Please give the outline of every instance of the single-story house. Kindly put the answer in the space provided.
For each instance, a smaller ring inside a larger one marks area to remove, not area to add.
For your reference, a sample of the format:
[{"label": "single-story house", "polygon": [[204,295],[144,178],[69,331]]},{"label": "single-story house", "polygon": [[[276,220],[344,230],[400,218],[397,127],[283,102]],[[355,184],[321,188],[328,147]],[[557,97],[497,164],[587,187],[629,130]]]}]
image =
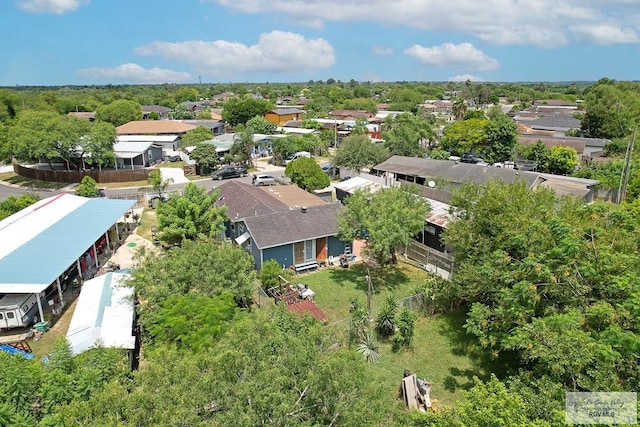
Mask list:
[{"label": "single-story house", "polygon": [[559,194],[564,194],[582,198],[589,203],[595,198],[598,181],[594,180],[555,175],[472,164],[448,160],[438,160],[401,156],[393,156],[370,170],[373,175],[383,176],[400,181],[413,183],[423,186],[443,180],[447,182],[445,190],[449,190],[460,186],[468,182],[473,182],[485,186],[491,179],[497,179],[507,183],[523,180],[529,188],[535,188],[541,186],[555,190]]},{"label": "single-story house", "polygon": [[181,141],[180,135],[174,134],[164,134],[162,135],[118,135],[116,139],[116,143],[125,142],[149,142],[154,145],[159,147],[166,152],[172,152],[177,150],[180,145]]},{"label": "single-story house", "polygon": [[359,119],[367,120],[375,117],[375,114],[371,113],[367,111],[359,110],[335,110],[328,113],[328,117],[332,118],[351,121],[355,121]]},{"label": "single-story house", "polygon": [[198,127],[178,120],[141,120],[139,121],[132,121],[117,127],[116,128],[117,135],[165,135],[169,134],[181,136],[187,132]]},{"label": "single-story house", "polygon": [[202,126],[206,127],[210,129],[213,135],[219,135],[224,134],[225,127],[224,126],[224,122],[220,116],[216,113],[212,113],[212,119],[203,119],[183,120],[183,122],[191,125],[198,126]]},{"label": "single-story house", "polygon": [[272,110],[266,112],[264,116],[266,120],[280,126],[286,122],[290,120],[302,120],[303,116],[303,111],[297,108],[283,108],[285,107]]},{"label": "single-story house", "polygon": [[164,120],[169,118],[169,114],[173,111],[172,109],[164,106],[156,105],[142,105],[143,116],[143,120],[147,120],[151,119],[151,114],[154,113],[158,116],[158,119]]},{"label": "single-story house", "polygon": [[116,169],[123,169],[127,168],[131,169],[148,167],[164,159],[163,148],[150,141],[119,141],[114,144],[113,148],[116,159],[115,165]]},{"label": "single-story house", "polygon": [[[408,257],[430,268],[436,267],[451,273],[453,262],[453,258],[443,243],[441,237],[449,221],[452,217],[450,204],[423,196],[430,206],[430,210],[425,219],[424,229],[414,237],[414,241],[404,249]],[[385,183],[374,176],[370,179],[361,176],[357,176],[332,185],[336,188],[336,195],[338,200],[342,201],[358,190],[374,192],[386,187]],[[354,242],[354,253],[358,251],[357,242]]]},{"label": "single-story house", "polygon": [[254,258],[256,268],[260,270],[265,260],[274,259],[285,267],[293,266],[298,270],[317,267],[332,257],[336,258],[343,253],[351,251],[351,242],[345,242],[338,239],[337,213],[342,205],[338,203],[329,203],[292,185],[287,186],[259,187],[234,181],[229,181],[218,187],[219,195],[216,206],[226,206],[229,220],[226,226],[226,236],[248,250]]}]

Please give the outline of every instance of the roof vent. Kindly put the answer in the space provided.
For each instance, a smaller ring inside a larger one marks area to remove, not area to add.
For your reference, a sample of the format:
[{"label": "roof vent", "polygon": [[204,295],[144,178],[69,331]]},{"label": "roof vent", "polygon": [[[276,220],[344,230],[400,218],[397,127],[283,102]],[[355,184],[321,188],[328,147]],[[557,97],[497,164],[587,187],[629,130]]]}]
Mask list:
[{"label": "roof vent", "polygon": [[307,212],[307,208],[306,206],[302,206],[301,209],[301,213],[306,214]]}]

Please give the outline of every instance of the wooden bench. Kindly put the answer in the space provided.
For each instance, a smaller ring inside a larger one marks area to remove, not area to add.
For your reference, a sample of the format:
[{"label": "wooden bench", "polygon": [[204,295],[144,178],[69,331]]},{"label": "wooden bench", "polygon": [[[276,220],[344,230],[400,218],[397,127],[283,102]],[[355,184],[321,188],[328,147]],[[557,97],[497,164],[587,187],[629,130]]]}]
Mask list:
[{"label": "wooden bench", "polygon": [[294,270],[298,273],[311,270],[315,270],[319,268],[319,263],[316,261],[310,261],[303,263],[294,265]]}]

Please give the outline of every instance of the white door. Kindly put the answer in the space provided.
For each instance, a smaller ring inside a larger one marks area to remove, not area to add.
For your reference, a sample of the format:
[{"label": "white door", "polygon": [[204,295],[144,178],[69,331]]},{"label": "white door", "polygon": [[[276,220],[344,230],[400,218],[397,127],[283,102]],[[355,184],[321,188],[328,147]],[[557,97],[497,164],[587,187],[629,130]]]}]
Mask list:
[{"label": "white door", "polygon": [[21,323],[21,319],[18,318],[17,314],[17,310],[12,310],[10,311],[5,311],[4,313],[6,325],[7,328],[12,328],[21,326],[20,321]]},{"label": "white door", "polygon": [[6,322],[5,312],[0,312],[0,329],[7,329],[8,327],[7,320]]},{"label": "white door", "polygon": [[305,246],[304,253],[305,261],[312,261],[316,259],[315,242],[315,240],[308,240],[306,241],[305,242]]}]

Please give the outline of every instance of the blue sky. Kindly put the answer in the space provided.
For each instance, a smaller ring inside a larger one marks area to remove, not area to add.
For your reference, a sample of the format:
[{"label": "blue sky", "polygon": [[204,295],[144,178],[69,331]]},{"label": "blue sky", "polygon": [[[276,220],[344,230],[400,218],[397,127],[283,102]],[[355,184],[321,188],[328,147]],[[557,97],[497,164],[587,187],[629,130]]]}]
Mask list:
[{"label": "blue sky", "polygon": [[636,66],[640,57],[640,0],[170,0],[1,0],[0,8],[0,86],[29,85],[137,84],[148,83],[284,82],[333,79],[367,81],[519,81],[523,82],[596,80],[603,77],[619,80],[638,80],[640,75]]}]

